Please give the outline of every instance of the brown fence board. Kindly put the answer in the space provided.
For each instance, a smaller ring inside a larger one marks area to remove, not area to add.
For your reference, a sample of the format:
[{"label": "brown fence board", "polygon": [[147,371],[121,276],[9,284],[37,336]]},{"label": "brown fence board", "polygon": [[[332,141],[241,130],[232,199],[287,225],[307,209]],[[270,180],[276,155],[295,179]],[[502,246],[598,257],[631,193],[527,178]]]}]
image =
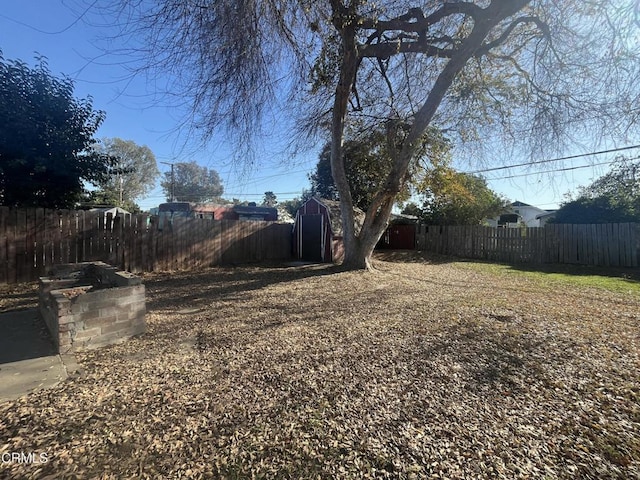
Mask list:
[{"label": "brown fence board", "polygon": [[493,228],[480,226],[450,227],[418,225],[416,243],[418,249],[440,254],[514,263],[524,262],[533,263],[559,263],[593,265],[617,267],[638,267],[640,260],[640,224],[609,224],[589,225],[551,224],[541,228]]},{"label": "brown fence board", "polygon": [[640,224],[630,224],[629,229],[631,233],[630,247],[631,253],[631,258],[629,262],[630,265],[640,265],[640,260],[638,257],[640,254]]},{"label": "brown fence board", "polygon": [[157,249],[157,235],[155,235],[158,225],[158,217],[150,217],[150,223],[148,227],[147,237],[148,259],[148,271],[154,271],[158,270],[156,253]]},{"label": "brown fence board", "polygon": [[28,237],[27,224],[27,211],[24,209],[17,209],[16,213],[15,234],[16,269],[17,283],[25,282],[29,280],[30,270],[29,260],[26,251],[26,246]]},{"label": "brown fence board", "polygon": [[0,283],[8,283],[8,241],[7,237],[8,227],[8,220],[10,212],[8,207],[0,207]]},{"label": "brown fence board", "polygon": [[609,244],[612,250],[612,266],[620,266],[620,243],[619,245],[620,233],[619,224],[611,224],[611,238]]},{"label": "brown fence board", "polygon": [[134,272],[190,269],[224,263],[285,259],[291,257],[291,226],[269,222],[225,221],[177,218],[172,221],[142,214],[113,217],[96,212],[0,207],[0,284],[32,281],[46,274],[50,266],[62,263],[101,260]]},{"label": "brown fence board", "polygon": [[130,255],[129,262],[126,269],[132,272],[139,272],[140,258],[140,249],[138,223],[138,219],[137,215],[129,215],[125,217],[125,224],[128,228],[129,234],[128,238]]},{"label": "brown fence board", "polygon": [[25,276],[27,282],[33,276],[37,270],[36,261],[36,234],[37,230],[36,215],[36,209],[28,209],[26,213],[26,227],[25,250],[25,257],[26,255],[25,264],[26,269]]},{"label": "brown fence board", "polygon": [[17,213],[15,209],[11,209],[7,218],[6,228],[7,248],[7,283],[16,283],[18,280],[17,270],[16,263],[17,265],[16,250],[16,233]]},{"label": "brown fence board", "polygon": [[157,253],[158,251],[158,267],[160,271],[165,271],[169,270],[170,265],[169,258],[168,246],[169,242],[170,226],[166,218],[162,218],[160,222],[159,228],[157,232],[158,246]]}]

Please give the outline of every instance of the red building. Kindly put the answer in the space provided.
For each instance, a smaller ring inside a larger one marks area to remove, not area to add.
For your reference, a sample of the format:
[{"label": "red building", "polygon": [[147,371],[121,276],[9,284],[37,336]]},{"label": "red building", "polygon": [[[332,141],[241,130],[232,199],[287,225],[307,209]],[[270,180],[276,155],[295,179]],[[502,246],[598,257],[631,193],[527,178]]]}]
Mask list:
[{"label": "red building", "polygon": [[415,249],[416,245],[416,230],[417,218],[405,215],[392,215],[388,226],[376,246],[376,249]]}]

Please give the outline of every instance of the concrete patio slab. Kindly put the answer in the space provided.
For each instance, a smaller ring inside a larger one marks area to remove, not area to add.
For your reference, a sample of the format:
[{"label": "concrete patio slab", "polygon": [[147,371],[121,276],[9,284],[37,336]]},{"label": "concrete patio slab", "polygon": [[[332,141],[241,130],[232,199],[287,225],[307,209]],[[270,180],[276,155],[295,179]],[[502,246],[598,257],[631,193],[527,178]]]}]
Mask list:
[{"label": "concrete patio slab", "polygon": [[0,314],[0,402],[15,399],[35,390],[51,387],[66,379],[68,375],[78,369],[74,356],[61,356],[57,354],[53,343],[44,323],[39,316],[37,309],[30,309],[5,312]]}]

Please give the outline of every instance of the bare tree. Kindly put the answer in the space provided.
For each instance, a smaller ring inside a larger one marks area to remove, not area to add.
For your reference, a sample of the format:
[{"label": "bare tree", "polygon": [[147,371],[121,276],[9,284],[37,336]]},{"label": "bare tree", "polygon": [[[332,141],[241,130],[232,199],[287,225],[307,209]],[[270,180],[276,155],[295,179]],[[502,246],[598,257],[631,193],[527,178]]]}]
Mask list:
[{"label": "bare tree", "polygon": [[[171,72],[176,85],[189,96],[195,124],[205,137],[224,125],[241,145],[248,145],[252,134],[260,131],[264,112],[285,108],[296,113],[301,132],[331,132],[331,171],[340,196],[345,246],[345,265],[351,268],[369,268],[372,251],[387,224],[396,195],[401,191],[420,138],[431,125],[458,136],[458,145],[466,145],[469,139],[488,139],[528,145],[534,151],[561,149],[571,138],[580,140],[628,135],[639,114],[636,81],[639,72],[637,11],[632,2],[609,0],[479,0],[475,1],[357,0],[166,0],[157,6],[131,0],[122,0],[120,14],[127,14],[125,25],[134,26],[132,33],[145,39],[139,50],[146,60],[145,68]],[[385,128],[393,165],[374,196],[359,234],[355,233],[352,201],[341,152],[345,131],[364,132],[372,126]],[[286,90],[286,102],[273,103]]]}]

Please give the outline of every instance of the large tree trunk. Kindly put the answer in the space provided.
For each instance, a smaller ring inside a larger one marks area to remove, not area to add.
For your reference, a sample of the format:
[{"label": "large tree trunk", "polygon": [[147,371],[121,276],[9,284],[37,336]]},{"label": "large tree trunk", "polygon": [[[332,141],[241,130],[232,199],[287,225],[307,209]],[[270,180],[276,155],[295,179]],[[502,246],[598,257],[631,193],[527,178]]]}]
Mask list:
[{"label": "large tree trunk", "polygon": [[[368,211],[363,226],[355,240],[355,247],[350,250],[345,249],[345,257],[343,263],[343,268],[356,270],[359,269],[374,270],[371,259],[376,245],[387,227],[388,221],[394,202],[395,196],[389,195],[386,200],[379,208],[375,216]],[[367,220],[373,219],[372,222]]]},{"label": "large tree trunk", "polygon": [[[358,253],[361,249],[355,230],[355,220],[352,197],[346,174],[343,158],[343,145],[345,122],[348,109],[348,101],[354,85],[359,60],[358,56],[355,25],[349,24],[349,17],[353,17],[347,8],[343,7],[336,1],[332,1],[335,27],[342,33],[342,45],[343,53],[340,68],[340,75],[336,90],[332,112],[331,139],[331,168],[333,179],[339,194],[343,233],[343,240],[345,252],[345,264],[349,264],[357,258],[362,256]],[[364,262],[356,267],[354,262],[354,268],[367,268]],[[358,2],[353,1],[352,8],[356,8]]]},{"label": "large tree trunk", "polygon": [[[492,3],[485,9],[477,13],[472,31],[443,68],[435,82],[425,102],[415,114],[413,123],[401,150],[395,153],[392,168],[385,182],[373,199],[367,211],[364,223],[358,235],[355,234],[353,204],[342,156],[342,145],[349,98],[355,82],[359,60],[359,55],[354,26],[345,19],[343,24],[334,21],[342,36],[343,55],[333,108],[331,164],[333,177],[340,196],[345,254],[343,266],[350,269],[372,269],[371,258],[374,248],[387,226],[394,202],[405,181],[410,162],[415,154],[421,138],[429,126],[444,97],[455,79],[467,63],[482,46],[490,31],[504,19],[522,9],[531,0],[500,0]],[[342,19],[349,18],[350,13],[348,8],[343,8],[340,13]],[[351,8],[359,2],[353,1]]]}]

